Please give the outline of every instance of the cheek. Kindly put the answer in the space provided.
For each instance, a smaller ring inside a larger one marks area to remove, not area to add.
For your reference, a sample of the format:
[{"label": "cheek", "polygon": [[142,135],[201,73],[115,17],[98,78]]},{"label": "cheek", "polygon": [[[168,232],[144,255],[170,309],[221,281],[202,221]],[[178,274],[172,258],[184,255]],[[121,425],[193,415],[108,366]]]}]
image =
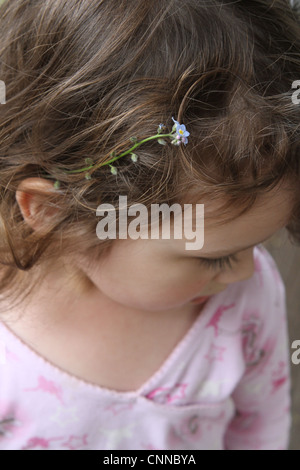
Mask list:
[{"label": "cheek", "polygon": [[188,302],[194,297],[201,294],[201,291],[210,280],[204,279],[196,278],[196,273],[186,267],[173,266],[172,268],[163,264],[158,266],[144,263],[143,267],[139,262],[135,265],[128,263],[123,263],[116,266],[112,263],[108,263],[106,267],[104,266],[93,279],[100,291],[112,300],[129,308],[155,311],[179,307]]}]

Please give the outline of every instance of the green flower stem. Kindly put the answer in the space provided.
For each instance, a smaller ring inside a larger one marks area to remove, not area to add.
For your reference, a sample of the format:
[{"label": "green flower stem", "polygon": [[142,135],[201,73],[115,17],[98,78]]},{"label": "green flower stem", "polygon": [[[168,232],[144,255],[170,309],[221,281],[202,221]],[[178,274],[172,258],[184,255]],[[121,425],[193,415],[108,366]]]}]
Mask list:
[{"label": "green flower stem", "polygon": [[53,179],[51,180],[55,179],[55,177],[51,175],[44,174],[40,177],[44,178]]},{"label": "green flower stem", "polygon": [[110,164],[120,158],[129,154],[143,143],[156,139],[159,139],[165,137],[174,137],[174,134],[170,133],[168,134],[157,134],[154,136],[149,137],[141,141],[136,143],[128,150],[117,156],[106,162],[95,165],[91,165],[87,167],[77,170],[65,170],[66,173],[78,173],[82,172],[87,171],[93,168],[96,169],[102,166]]}]

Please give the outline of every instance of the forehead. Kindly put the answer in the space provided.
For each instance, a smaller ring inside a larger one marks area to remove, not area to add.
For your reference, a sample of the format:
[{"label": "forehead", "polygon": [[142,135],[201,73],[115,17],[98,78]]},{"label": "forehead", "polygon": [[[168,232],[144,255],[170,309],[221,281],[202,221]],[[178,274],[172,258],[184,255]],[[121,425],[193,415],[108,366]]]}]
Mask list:
[{"label": "forehead", "polygon": [[295,192],[289,187],[274,188],[268,192],[258,196],[252,207],[246,208],[244,214],[238,215],[243,206],[237,202],[235,205],[230,206],[226,203],[226,199],[220,200],[215,200],[203,199],[206,224],[208,228],[217,226],[221,228],[222,226],[239,224],[239,225],[251,223],[253,221],[270,223],[276,221],[279,223],[287,224],[292,215],[295,198]]},{"label": "forehead", "polygon": [[[295,198],[295,193],[290,186],[279,186],[259,196],[251,208],[241,215],[234,216],[235,212],[237,213],[242,209],[233,207],[225,212],[226,200],[216,200],[202,199],[199,203],[204,204],[204,244],[201,250],[197,251],[191,252],[192,255],[211,254],[209,253],[223,255],[241,251],[247,247],[256,245],[266,240],[283,227],[290,221],[293,210]],[[186,240],[184,236],[182,240],[171,240],[171,248],[182,251],[186,251],[185,246]],[[197,231],[197,219],[193,208],[193,214],[192,218],[193,230]]]}]

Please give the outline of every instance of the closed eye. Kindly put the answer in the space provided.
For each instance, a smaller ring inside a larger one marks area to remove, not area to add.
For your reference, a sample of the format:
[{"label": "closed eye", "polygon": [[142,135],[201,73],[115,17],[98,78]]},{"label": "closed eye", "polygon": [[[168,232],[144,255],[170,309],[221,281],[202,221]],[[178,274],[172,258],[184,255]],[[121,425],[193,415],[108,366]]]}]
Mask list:
[{"label": "closed eye", "polygon": [[238,261],[236,255],[230,255],[228,256],[216,259],[202,258],[197,258],[200,262],[200,263],[205,265],[213,269],[218,269],[218,268],[222,269],[228,266],[230,270],[231,269],[233,268],[232,263],[232,262],[236,262]]}]

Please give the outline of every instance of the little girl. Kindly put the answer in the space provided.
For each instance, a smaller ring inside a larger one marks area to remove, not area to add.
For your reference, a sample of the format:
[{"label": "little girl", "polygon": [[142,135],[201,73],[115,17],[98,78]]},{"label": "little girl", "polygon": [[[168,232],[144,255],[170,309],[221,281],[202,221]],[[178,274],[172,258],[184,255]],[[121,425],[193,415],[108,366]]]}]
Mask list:
[{"label": "little girl", "polygon": [[[1,221],[0,254],[0,449],[158,449],[162,450],[231,449],[287,449],[290,423],[289,359],[284,285],[274,261],[261,244],[284,226],[296,242],[300,242],[299,152],[300,108],[292,102],[292,83],[300,77],[300,39],[299,12],[285,0],[228,1],[168,0],[9,0],[0,7],[0,79],[5,83],[6,103],[0,105],[0,207]],[[128,227],[138,203],[149,211],[157,203],[165,207],[204,204],[204,243],[201,249],[186,250],[186,236],[132,237],[117,232],[115,239],[99,235],[99,204],[106,204],[108,213],[116,209],[118,222],[122,214],[118,207],[119,196],[127,196]]]}]

